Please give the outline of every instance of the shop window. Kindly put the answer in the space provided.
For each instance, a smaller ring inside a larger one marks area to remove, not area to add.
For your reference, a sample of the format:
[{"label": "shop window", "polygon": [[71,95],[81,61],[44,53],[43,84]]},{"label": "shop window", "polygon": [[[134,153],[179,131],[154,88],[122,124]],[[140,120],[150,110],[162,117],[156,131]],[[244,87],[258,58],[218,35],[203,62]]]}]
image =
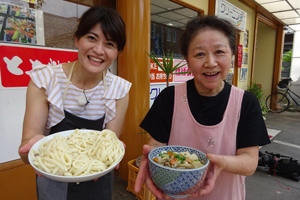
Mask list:
[{"label": "shop window", "polygon": [[166,36],[166,41],[171,42],[171,28],[167,27],[166,28],[166,33],[167,31]]},{"label": "shop window", "polygon": [[155,23],[151,23],[151,38],[153,39],[155,36],[156,28],[156,24]]},{"label": "shop window", "polygon": [[[77,49],[74,42],[73,36],[78,24],[79,19],[82,14],[91,6],[87,5],[81,5],[75,2],[70,1],[58,0],[54,3],[50,0],[36,0],[37,4],[32,4],[25,1],[15,0],[6,0],[5,2],[11,5],[15,5],[21,8],[37,10],[38,11],[42,11],[42,15],[39,19],[31,20],[34,22],[41,20],[42,23],[35,24],[36,31],[43,30],[43,35],[40,35],[44,42],[42,46],[49,47],[69,49]],[[5,18],[3,25],[4,29],[7,22],[7,17],[11,16],[10,9],[8,14]],[[22,16],[16,16],[15,18],[23,19]],[[1,31],[1,33],[5,31]]]},{"label": "shop window", "polygon": [[172,35],[173,40],[172,38],[173,43],[176,43],[177,41],[177,30],[175,29],[173,29],[173,37]]},{"label": "shop window", "polygon": [[[174,2],[168,1],[151,0],[151,49],[157,55],[161,57],[163,53],[172,52],[175,59],[183,59],[180,48],[180,38],[183,31],[187,22],[192,18],[198,16],[198,12],[196,11]],[[156,24],[156,28],[154,38],[152,32],[154,32],[154,27],[152,24]]]}]

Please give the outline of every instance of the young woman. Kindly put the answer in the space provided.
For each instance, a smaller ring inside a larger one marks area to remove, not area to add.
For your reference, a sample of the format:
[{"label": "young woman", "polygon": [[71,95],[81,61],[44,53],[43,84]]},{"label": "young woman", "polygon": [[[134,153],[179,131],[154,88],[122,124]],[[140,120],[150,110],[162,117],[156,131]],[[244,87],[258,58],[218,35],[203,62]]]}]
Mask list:
[{"label": "young woman", "polygon": [[195,18],[188,23],[181,39],[181,50],[194,79],[163,90],[157,98],[141,124],[142,128],[149,132],[151,136],[148,144],[143,147],[143,156],[140,166],[135,186],[135,191],[139,192],[144,181],[155,196],[169,198],[156,188],[149,173],[147,154],[154,148],[166,145],[179,145],[193,147],[206,153],[211,162],[203,187],[198,191],[183,199],[195,199],[220,200],[245,199],[245,177],[253,174],[257,167],[259,146],[270,143],[267,133],[259,103],[255,96],[250,93],[228,84],[224,81],[229,71],[232,57],[236,50],[235,28],[228,22],[215,16],[208,16],[201,18]]},{"label": "young woman", "polygon": [[[101,7],[92,7],[83,14],[77,29],[74,35],[75,43],[78,49],[78,60],[74,62],[61,64],[56,66],[49,66],[41,65],[37,67],[30,72],[31,80],[28,86],[26,101],[26,108],[24,120],[22,141],[19,150],[20,155],[23,161],[28,163],[27,155],[30,148],[35,143],[46,135],[66,130],[81,128],[97,130],[101,130],[104,128],[112,130],[119,137],[121,132],[129,100],[129,91],[131,83],[111,73],[108,68],[124,48],[126,40],[125,25],[121,17],[115,10]],[[79,183],[65,183],[54,181],[44,177],[37,176],[37,195],[39,200],[68,199],[68,200],[97,199],[112,200],[112,191],[113,171],[97,180]]]}]

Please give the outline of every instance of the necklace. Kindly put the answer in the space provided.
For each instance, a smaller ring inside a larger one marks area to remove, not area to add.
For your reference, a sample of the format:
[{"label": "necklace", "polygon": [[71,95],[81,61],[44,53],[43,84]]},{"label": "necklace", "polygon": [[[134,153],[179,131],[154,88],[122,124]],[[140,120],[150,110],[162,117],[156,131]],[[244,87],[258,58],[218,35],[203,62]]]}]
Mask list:
[{"label": "necklace", "polygon": [[[78,96],[77,101],[77,102],[80,106],[84,106],[84,105],[86,106],[89,102],[87,98],[85,93],[85,89],[83,89],[83,95]],[[69,74],[67,82],[64,93],[63,100],[63,105],[65,100],[65,99],[69,85],[72,75],[74,66],[77,61],[75,61],[72,66]],[[106,71],[103,71],[102,74],[103,83],[104,87],[104,92],[106,89],[106,83],[105,79]]]},{"label": "necklace", "polygon": [[77,101],[77,102],[80,106],[87,105],[89,102],[87,98],[85,92],[85,88],[83,91],[83,95],[78,96]]}]

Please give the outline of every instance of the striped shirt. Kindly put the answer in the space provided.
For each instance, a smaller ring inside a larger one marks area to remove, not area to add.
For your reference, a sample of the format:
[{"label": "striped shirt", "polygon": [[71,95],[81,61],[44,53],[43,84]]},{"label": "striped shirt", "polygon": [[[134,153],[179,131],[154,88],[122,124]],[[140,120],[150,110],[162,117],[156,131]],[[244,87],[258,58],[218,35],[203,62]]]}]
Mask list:
[{"label": "striped shirt", "polygon": [[101,118],[106,113],[103,128],[105,127],[105,124],[114,118],[116,114],[116,100],[124,97],[129,92],[131,85],[131,83],[122,78],[112,74],[108,69],[105,78],[106,90],[104,91],[103,79],[96,87],[84,91],[89,103],[86,105],[79,105],[77,102],[78,97],[83,95],[83,89],[78,88],[71,83],[70,81],[64,104],[63,103],[63,96],[66,86],[68,78],[65,74],[62,68],[62,64],[60,64],[56,66],[37,65],[34,69],[30,71],[30,75],[31,79],[35,85],[40,88],[45,88],[48,102],[49,102],[49,112],[46,127],[46,133],[53,126],[57,124],[65,118],[64,111],[65,110],[75,115],[86,119],[95,120]]}]

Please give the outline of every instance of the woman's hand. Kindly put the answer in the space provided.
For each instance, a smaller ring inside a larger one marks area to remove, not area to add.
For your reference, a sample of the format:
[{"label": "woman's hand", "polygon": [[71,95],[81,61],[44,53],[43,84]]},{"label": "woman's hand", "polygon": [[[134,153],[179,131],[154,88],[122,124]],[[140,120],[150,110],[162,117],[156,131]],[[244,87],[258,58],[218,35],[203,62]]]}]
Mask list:
[{"label": "woman's hand", "polygon": [[[19,153],[22,154],[27,154],[28,156],[29,151],[34,144],[41,139],[45,137],[44,135],[37,135],[35,136],[28,141],[28,143],[27,143],[21,147],[19,149]],[[42,177],[42,174],[41,174],[33,168],[36,174],[40,177]]]},{"label": "woman's hand", "polygon": [[136,179],[135,188],[135,192],[138,193],[139,193],[144,182],[150,191],[159,199],[160,199],[164,197],[165,198],[167,199],[170,198],[163,193],[157,188],[152,180],[149,169],[148,160],[148,155],[150,151],[150,147],[148,145],[144,145],[143,148],[143,155],[141,160],[138,174]]},{"label": "woman's hand", "polygon": [[209,154],[207,154],[207,158],[210,160],[210,164],[209,164],[207,173],[205,179],[205,180],[201,188],[197,191],[190,195],[192,197],[200,196],[204,196],[208,194],[213,190],[215,183],[216,180],[220,172],[226,167],[226,163],[223,156],[219,155]]},{"label": "woman's hand", "polygon": [[22,154],[28,154],[29,152],[29,151],[34,144],[41,139],[45,137],[44,135],[36,135],[32,138],[25,144],[21,147],[19,149],[19,153]]},{"label": "woman's hand", "polygon": [[217,178],[221,171],[228,172],[226,173],[236,174],[244,176],[248,176],[252,175],[255,171],[257,166],[258,160],[258,153],[259,149],[258,145],[253,147],[249,147],[238,149],[235,156],[228,156],[211,154],[207,154],[207,158],[211,161],[210,162],[208,170],[205,180],[205,182],[201,189],[190,195],[191,197],[198,196],[203,196],[209,194],[213,189]]}]

